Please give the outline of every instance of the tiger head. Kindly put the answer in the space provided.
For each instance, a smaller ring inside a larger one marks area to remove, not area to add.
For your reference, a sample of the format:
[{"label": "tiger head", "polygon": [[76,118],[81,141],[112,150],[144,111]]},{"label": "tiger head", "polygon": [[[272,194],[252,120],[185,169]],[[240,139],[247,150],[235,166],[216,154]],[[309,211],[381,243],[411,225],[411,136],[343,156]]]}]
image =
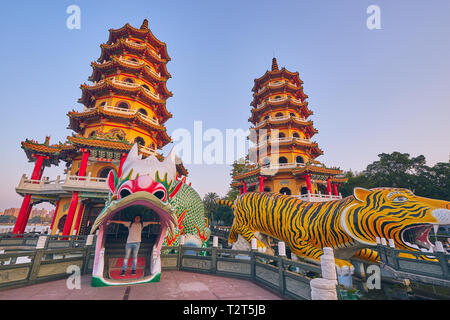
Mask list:
[{"label": "tiger head", "polygon": [[361,188],[355,188],[353,194],[353,201],[345,208],[341,217],[341,224],[348,235],[361,244],[375,246],[377,238],[392,239],[398,249],[429,251],[434,250],[434,246],[429,240],[429,234],[432,228],[436,231],[440,225],[450,225],[450,202],[420,197],[415,195],[409,189],[391,188],[378,188],[369,190]]}]

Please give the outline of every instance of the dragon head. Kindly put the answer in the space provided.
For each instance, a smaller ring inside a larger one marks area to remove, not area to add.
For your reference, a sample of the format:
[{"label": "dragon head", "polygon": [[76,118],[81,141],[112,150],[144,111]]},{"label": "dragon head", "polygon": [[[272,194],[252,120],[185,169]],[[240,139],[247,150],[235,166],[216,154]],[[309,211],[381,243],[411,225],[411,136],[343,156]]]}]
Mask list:
[{"label": "dragon head", "polygon": [[415,195],[409,189],[393,188],[377,188],[369,190],[355,187],[352,201],[343,212],[341,219],[341,224],[348,234],[357,242],[368,245],[376,245],[376,238],[392,239],[399,249],[429,251],[435,249],[429,238],[429,233],[433,227],[436,231],[439,225],[450,225],[450,202],[420,197]]},{"label": "dragon head", "polygon": [[176,156],[173,149],[163,161],[159,161],[156,157],[152,155],[144,159],[138,153],[138,145],[134,144],[122,166],[121,174],[118,177],[112,169],[107,178],[107,183],[110,190],[109,197],[105,204],[105,206],[96,219],[91,230],[92,234],[99,228],[98,241],[97,247],[103,248],[106,235],[106,230],[110,220],[116,219],[120,215],[126,215],[130,216],[140,215],[144,217],[150,216],[159,221],[160,225],[159,231],[153,251],[154,257],[159,258],[160,250],[165,238],[168,228],[174,234],[177,228],[178,220],[175,212],[170,205],[170,199],[176,195],[183,183],[177,183],[176,164]]}]

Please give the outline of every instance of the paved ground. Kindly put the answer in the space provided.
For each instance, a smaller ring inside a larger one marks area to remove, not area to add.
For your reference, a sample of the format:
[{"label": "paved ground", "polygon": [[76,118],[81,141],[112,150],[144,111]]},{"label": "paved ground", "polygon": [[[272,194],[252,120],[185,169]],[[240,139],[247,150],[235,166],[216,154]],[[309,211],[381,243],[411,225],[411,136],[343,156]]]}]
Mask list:
[{"label": "paved ground", "polygon": [[66,280],[59,280],[18,288],[0,291],[0,300],[16,299],[25,300],[122,300],[127,298],[131,300],[280,300],[281,298],[273,293],[249,281],[231,278],[196,273],[177,271],[164,271],[161,276],[161,281],[157,283],[142,284],[127,286],[101,287],[94,288],[90,286],[91,275],[82,276],[81,289],[69,290],[66,285]]}]

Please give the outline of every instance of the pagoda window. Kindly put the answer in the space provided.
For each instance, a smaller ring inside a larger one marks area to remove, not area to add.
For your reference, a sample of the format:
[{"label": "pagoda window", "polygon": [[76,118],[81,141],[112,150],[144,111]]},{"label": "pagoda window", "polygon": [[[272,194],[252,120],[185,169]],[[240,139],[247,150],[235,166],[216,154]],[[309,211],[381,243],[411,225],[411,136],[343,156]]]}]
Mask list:
[{"label": "pagoda window", "polygon": [[288,163],[288,161],[286,157],[280,157],[278,160],[279,164],[283,164]]},{"label": "pagoda window", "polygon": [[100,103],[99,106],[105,106],[106,105],[106,101],[104,101]]},{"label": "pagoda window", "polygon": [[252,186],[248,188],[248,192],[255,192],[256,190],[256,186]]},{"label": "pagoda window", "polygon": [[137,111],[140,113],[144,115],[147,115],[148,114],[146,110],[142,108],[141,108]]},{"label": "pagoda window", "polygon": [[150,147],[154,150],[156,149],[155,146],[155,145],[153,142]]},{"label": "pagoda window", "polygon": [[299,133],[295,132],[294,132],[292,136],[295,138],[300,138],[300,137]]},{"label": "pagoda window", "polygon": [[283,189],[280,189],[279,193],[286,195],[291,195],[291,190],[289,188],[285,187],[281,188]]},{"label": "pagoda window", "polygon": [[274,98],[276,99],[277,99],[277,100],[282,98],[282,97],[278,95]]},{"label": "pagoda window", "polygon": [[138,144],[139,145],[145,146],[145,140],[141,137],[136,137],[134,140],[134,142]]},{"label": "pagoda window", "polygon": [[307,194],[308,192],[308,190],[306,186],[303,186],[300,191],[301,194],[304,195],[302,194]]},{"label": "pagoda window", "polygon": [[264,192],[271,192],[271,189],[269,187],[265,187],[264,190]]},{"label": "pagoda window", "polygon": [[279,112],[274,116],[279,117],[283,117],[283,113]]},{"label": "pagoda window", "polygon": [[121,109],[128,109],[131,107],[127,104],[129,103],[123,102],[121,102],[117,104],[117,107]]},{"label": "pagoda window", "polygon": [[124,82],[125,82],[129,83],[134,84],[134,80],[130,78],[126,78],[125,80],[124,78]]},{"label": "pagoda window", "polygon": [[103,168],[98,172],[97,177],[102,178],[107,178],[110,171],[113,170],[114,172],[114,168],[109,166],[104,168]]},{"label": "pagoda window", "polygon": [[141,86],[149,91],[150,91],[150,88],[145,84],[143,85]]},{"label": "pagoda window", "polygon": [[302,156],[297,156],[296,159],[296,163],[304,163],[304,160]]},{"label": "pagoda window", "polygon": [[267,115],[264,117],[264,121],[265,120],[269,119],[269,115]]},{"label": "pagoda window", "polygon": [[131,58],[130,61],[137,62],[139,61],[135,58]]},{"label": "pagoda window", "polygon": [[292,117],[296,117],[296,115],[295,114],[291,112],[290,115]]},{"label": "pagoda window", "polygon": [[282,132],[280,132],[278,136],[280,138],[284,138],[287,136]]}]

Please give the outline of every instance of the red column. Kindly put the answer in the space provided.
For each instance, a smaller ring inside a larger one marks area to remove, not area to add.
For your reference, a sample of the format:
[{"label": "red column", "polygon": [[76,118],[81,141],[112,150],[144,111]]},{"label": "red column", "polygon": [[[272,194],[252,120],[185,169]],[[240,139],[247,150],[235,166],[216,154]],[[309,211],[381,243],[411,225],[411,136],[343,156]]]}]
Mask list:
[{"label": "red column", "polygon": [[247,185],[244,181],[243,183],[243,193],[246,193],[247,191]]},{"label": "red column", "polygon": [[35,163],[35,164],[31,177],[32,180],[38,180],[40,175],[41,176],[42,176],[43,170],[42,171],[43,162],[46,157],[41,155],[35,156],[37,155],[32,155],[37,159]]},{"label": "red column", "polygon": [[[62,235],[70,235],[70,231],[72,227],[74,217],[78,202],[79,197],[78,196],[78,192],[76,191],[74,192],[73,192],[71,201],[67,215]],[[83,154],[78,175],[79,176],[84,176],[86,172],[87,163],[89,155],[89,150],[85,149],[81,150]]]},{"label": "red column", "polygon": [[79,234],[79,229],[84,209],[85,206],[83,202],[81,202],[80,206],[78,211],[77,218],[74,229],[75,230],[77,231],[77,234]]},{"label": "red column", "polygon": [[312,194],[311,178],[311,174],[310,176],[309,174],[305,176],[306,183],[308,192],[311,194]]},{"label": "red column", "polygon": [[[31,199],[31,195],[28,194],[24,196],[24,198],[13,230],[13,234],[23,233],[25,229],[31,210],[31,205],[30,207]],[[35,165],[31,177],[32,180],[38,180],[42,174],[43,170],[43,165],[44,159],[49,157],[41,155],[33,155],[36,159]]]},{"label": "red column", "polygon": [[123,164],[127,157],[127,154],[123,153],[121,157],[118,173],[118,177],[120,177],[121,176]]},{"label": "red column", "polygon": [[239,192],[241,196],[243,193],[243,187],[239,187]]},{"label": "red column", "polygon": [[60,203],[60,200],[58,200],[57,204],[56,204],[54,216],[53,216],[50,228],[50,233],[53,228],[54,224],[56,218]]},{"label": "red column", "polygon": [[88,160],[89,156],[89,150],[85,149],[83,149],[83,154],[81,162],[79,171],[78,176],[85,176],[87,165]]},{"label": "red column", "polygon": [[327,194],[330,195],[332,194],[331,184],[331,180],[329,176],[327,179]]},{"label": "red column", "polygon": [[333,184],[334,195],[337,196],[338,196],[338,193],[337,184]]},{"label": "red column", "polygon": [[260,175],[259,180],[259,190],[260,192],[264,192],[264,185],[263,180],[264,182],[264,177],[261,177]]}]

